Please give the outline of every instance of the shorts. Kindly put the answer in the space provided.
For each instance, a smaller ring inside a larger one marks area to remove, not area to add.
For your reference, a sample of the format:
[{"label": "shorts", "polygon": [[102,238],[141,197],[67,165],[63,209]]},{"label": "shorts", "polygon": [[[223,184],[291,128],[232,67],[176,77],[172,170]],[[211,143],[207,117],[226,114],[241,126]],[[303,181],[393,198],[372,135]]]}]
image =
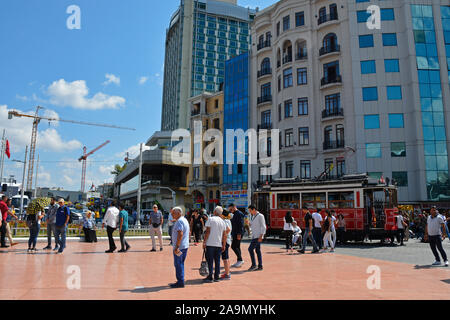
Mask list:
[{"label": "shorts", "polygon": [[229,248],[230,246],[227,242],[226,247],[224,252],[222,252],[222,260],[228,260],[229,258]]}]

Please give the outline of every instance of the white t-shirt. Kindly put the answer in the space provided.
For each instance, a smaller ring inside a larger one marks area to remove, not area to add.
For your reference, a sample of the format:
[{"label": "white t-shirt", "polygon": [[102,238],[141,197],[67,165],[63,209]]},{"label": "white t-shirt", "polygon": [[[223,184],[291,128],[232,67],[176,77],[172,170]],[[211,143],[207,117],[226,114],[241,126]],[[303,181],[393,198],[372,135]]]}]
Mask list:
[{"label": "white t-shirt", "polygon": [[404,228],[403,223],[404,219],[402,215],[398,215],[397,218],[397,225],[398,229],[402,229]]},{"label": "white t-shirt", "polygon": [[332,216],[332,222],[331,231],[333,232],[335,231],[335,227],[336,221],[337,220],[335,216]]},{"label": "white t-shirt", "polygon": [[225,221],[221,218],[217,216],[212,216],[206,221],[205,226],[210,228],[210,232],[206,243],[206,246],[215,247],[222,247],[222,242],[223,232],[226,231],[227,227]]},{"label": "white t-shirt", "polygon": [[291,230],[292,232],[293,228],[292,223],[287,223],[284,217],[283,220],[284,222],[284,226],[283,230]]},{"label": "white t-shirt", "polygon": [[231,247],[232,239],[231,233],[232,227],[231,220],[227,219],[222,220],[224,221],[226,225],[230,230],[230,231],[227,236],[227,245],[228,243]]},{"label": "white t-shirt", "polygon": [[323,220],[322,216],[317,212],[314,212],[312,215],[313,220],[314,218],[314,227],[319,228],[321,228],[321,226],[320,222],[324,221]]}]

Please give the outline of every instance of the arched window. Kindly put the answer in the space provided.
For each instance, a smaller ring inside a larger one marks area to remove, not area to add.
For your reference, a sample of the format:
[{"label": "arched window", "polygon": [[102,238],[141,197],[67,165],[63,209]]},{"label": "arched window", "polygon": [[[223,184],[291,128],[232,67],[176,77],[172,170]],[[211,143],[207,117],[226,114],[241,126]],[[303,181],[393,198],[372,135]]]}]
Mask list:
[{"label": "arched window", "polygon": [[339,147],[344,147],[344,126],[340,124],[336,125],[336,137],[337,143]]},{"label": "arched window", "polygon": [[333,130],[332,126],[327,126],[324,130],[324,137],[325,143],[330,143],[333,139]]},{"label": "arched window", "polygon": [[283,48],[283,64],[290,62],[292,62],[292,45],[291,41],[288,40],[284,43]]},{"label": "arched window", "polygon": [[269,71],[271,66],[270,65],[270,60],[269,58],[265,58],[265,60],[264,58],[261,64],[261,71]]},{"label": "arched window", "polygon": [[301,41],[297,43],[297,57],[296,55],[297,60],[303,59],[307,57],[307,42],[305,41]]},{"label": "arched window", "polygon": [[323,46],[326,52],[330,52],[335,50],[338,44],[337,38],[336,34],[332,33],[330,33],[326,35],[323,40]]}]

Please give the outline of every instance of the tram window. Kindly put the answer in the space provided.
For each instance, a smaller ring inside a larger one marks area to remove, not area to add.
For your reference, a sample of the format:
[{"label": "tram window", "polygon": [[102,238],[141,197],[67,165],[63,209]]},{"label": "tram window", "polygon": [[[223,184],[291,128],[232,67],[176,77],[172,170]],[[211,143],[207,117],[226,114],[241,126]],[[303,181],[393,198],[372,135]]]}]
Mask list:
[{"label": "tram window", "polygon": [[299,209],[299,194],[280,194],[279,193],[278,198],[279,209]]},{"label": "tram window", "polygon": [[302,196],[302,207],[305,206],[309,209],[322,209],[326,208],[326,193],[321,193],[307,194],[303,193]]},{"label": "tram window", "polygon": [[328,193],[328,202],[329,208],[354,208],[354,192],[332,192]]}]

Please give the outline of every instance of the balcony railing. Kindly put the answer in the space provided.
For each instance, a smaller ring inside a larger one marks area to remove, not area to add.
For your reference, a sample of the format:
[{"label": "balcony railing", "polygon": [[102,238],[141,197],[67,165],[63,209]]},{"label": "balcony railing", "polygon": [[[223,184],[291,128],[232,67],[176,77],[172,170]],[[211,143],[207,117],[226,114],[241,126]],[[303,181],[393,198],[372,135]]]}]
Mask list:
[{"label": "balcony railing", "polygon": [[345,146],[345,141],[343,140],[338,140],[336,141],[325,141],[323,144],[323,150],[330,150],[344,148]]},{"label": "balcony railing", "polygon": [[297,53],[295,57],[296,60],[306,60],[308,56],[306,55],[308,54],[301,53]]},{"label": "balcony railing", "polygon": [[327,109],[323,110],[322,115],[322,117],[323,119],[331,117],[344,116],[344,110],[341,108],[336,108],[332,109]]},{"label": "balcony railing", "polygon": [[258,130],[264,129],[268,129],[268,130],[272,129],[272,123],[263,123],[259,125],[258,126]]},{"label": "balcony railing", "polygon": [[338,20],[338,14],[336,13],[332,13],[334,14],[329,14],[321,16],[318,19],[318,25],[322,24],[326,22],[334,20]]},{"label": "balcony railing", "polygon": [[291,55],[287,55],[283,57],[283,64],[289,63],[292,62],[292,53]]},{"label": "balcony railing", "polygon": [[195,116],[200,114],[201,113],[200,110],[192,110],[191,112],[191,116]]},{"label": "balcony railing", "polygon": [[272,69],[270,68],[265,68],[267,69],[263,69],[257,72],[257,76],[258,78],[264,76],[264,75],[268,75],[272,74]]},{"label": "balcony railing", "polygon": [[338,83],[342,83],[342,79],[341,75],[336,75],[338,76],[330,77],[325,77],[321,79],[321,86],[328,85],[326,84]]},{"label": "balcony railing", "polygon": [[272,100],[272,96],[270,95],[266,95],[264,96],[258,97],[257,102],[257,104],[261,104],[267,102],[271,102]]},{"label": "balcony railing", "polygon": [[320,48],[319,53],[320,56],[330,53],[335,52],[340,52],[340,45],[336,45],[332,46],[324,47]]},{"label": "balcony railing", "polygon": [[268,40],[258,43],[257,48],[257,50],[260,50],[264,48],[272,46],[271,45],[271,41],[269,40]]}]

